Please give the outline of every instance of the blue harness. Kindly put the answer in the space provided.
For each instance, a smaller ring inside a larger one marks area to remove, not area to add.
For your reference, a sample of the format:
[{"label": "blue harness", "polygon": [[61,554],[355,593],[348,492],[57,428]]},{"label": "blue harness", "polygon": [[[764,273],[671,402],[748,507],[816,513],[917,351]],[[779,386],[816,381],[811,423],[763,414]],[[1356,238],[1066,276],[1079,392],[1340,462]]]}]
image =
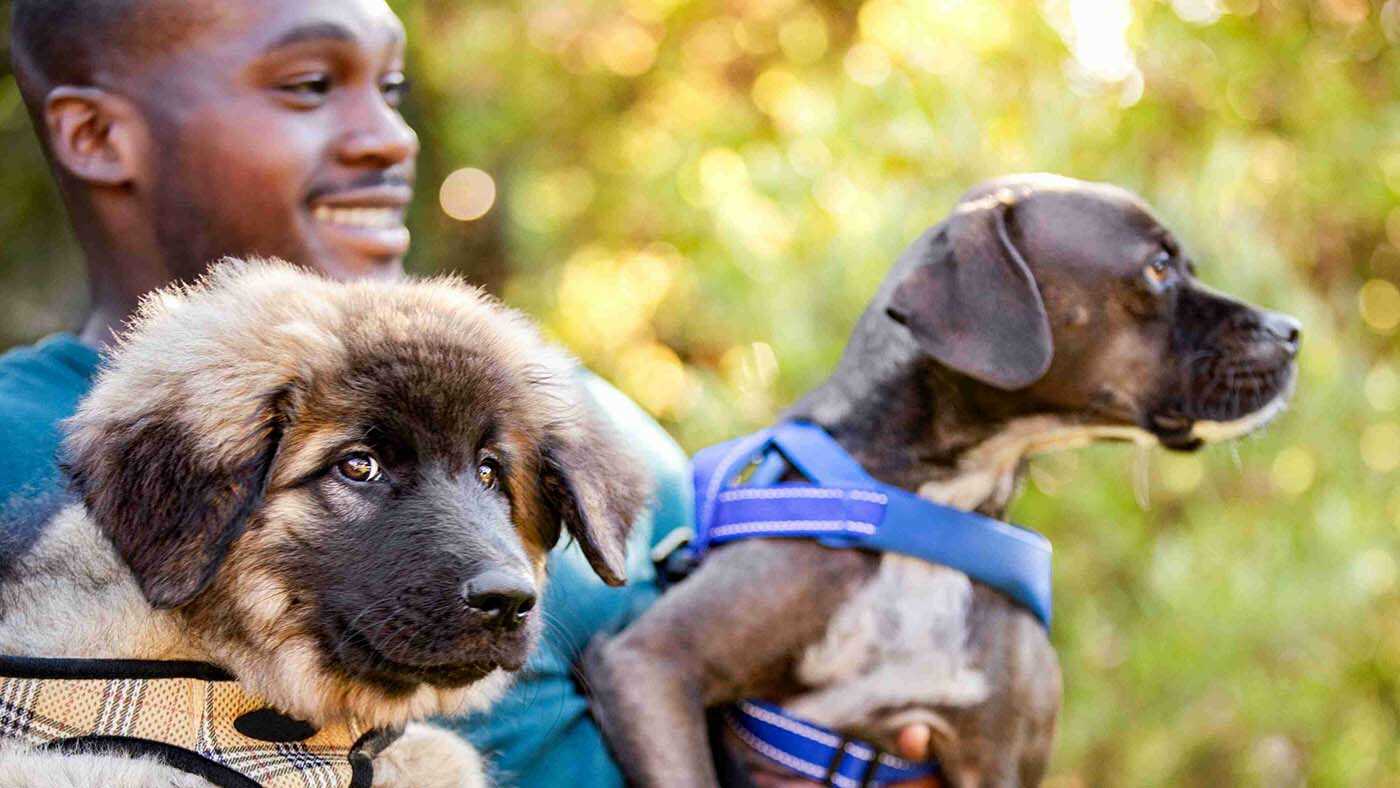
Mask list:
[{"label": "blue harness", "polygon": [[[1017,601],[1048,627],[1051,619],[1051,546],[1041,535],[977,514],[940,505],[871,478],[822,428],[805,422],[786,422],[760,432],[699,451],[692,464],[697,514],[691,561],[698,562],[714,546],[746,538],[806,538],[832,548],[900,553],[953,568]],[[751,700],[741,702],[728,711],[728,726],[742,741],[765,757],[805,777],[843,788],[889,784],[938,774],[937,762],[912,763],[794,716],[769,703]],[[780,483],[789,470],[795,470],[806,481]]]}]

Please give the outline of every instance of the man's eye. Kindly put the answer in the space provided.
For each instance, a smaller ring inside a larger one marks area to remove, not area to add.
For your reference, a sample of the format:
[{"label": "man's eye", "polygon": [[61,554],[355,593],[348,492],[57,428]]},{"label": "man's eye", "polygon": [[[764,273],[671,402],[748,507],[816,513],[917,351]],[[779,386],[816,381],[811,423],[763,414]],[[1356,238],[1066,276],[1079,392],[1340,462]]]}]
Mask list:
[{"label": "man's eye", "polygon": [[299,99],[306,100],[317,100],[328,94],[332,86],[331,78],[325,74],[312,74],[284,83],[280,86],[280,90]]},{"label": "man's eye", "polygon": [[398,106],[410,92],[411,84],[410,80],[402,73],[396,73],[385,77],[381,84],[381,89],[388,103],[393,106]]}]

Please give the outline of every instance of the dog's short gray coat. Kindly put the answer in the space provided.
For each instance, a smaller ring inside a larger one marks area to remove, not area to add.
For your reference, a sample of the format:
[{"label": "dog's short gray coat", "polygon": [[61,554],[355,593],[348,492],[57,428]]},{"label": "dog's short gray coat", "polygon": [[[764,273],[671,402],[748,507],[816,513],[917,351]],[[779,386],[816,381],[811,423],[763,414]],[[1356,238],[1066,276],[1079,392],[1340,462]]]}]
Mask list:
[{"label": "dog's short gray coat", "polygon": [[[1292,386],[1298,323],[1211,292],[1194,279],[1194,264],[1140,200],[1122,189],[1041,174],[990,181],[967,194],[947,221],[927,231],[896,263],[857,326],[835,375],[784,415],[819,423],[876,478],[953,506],[1002,518],[1029,456],[1106,439],[1156,442],[1181,451],[1250,431],[1279,413]],[[631,781],[648,786],[707,786],[715,783],[702,709],[754,696],[776,701],[801,716],[896,751],[896,735],[907,726],[927,726],[947,784],[967,786],[1037,784],[1046,770],[1060,699],[1060,668],[1045,631],[1028,612],[960,573],[908,557],[826,549],[810,541],[752,540],[723,547],[619,637],[592,647],[585,665],[597,715]],[[768,765],[741,747],[738,754],[761,773]],[[775,773],[762,784],[784,784]]]}]

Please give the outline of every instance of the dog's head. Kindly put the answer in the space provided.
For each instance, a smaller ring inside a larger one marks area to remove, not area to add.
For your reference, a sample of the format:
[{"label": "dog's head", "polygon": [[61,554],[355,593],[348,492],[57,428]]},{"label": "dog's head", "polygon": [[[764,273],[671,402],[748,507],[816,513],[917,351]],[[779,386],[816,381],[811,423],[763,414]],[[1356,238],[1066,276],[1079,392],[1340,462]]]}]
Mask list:
[{"label": "dog's head", "polygon": [[1046,175],[1023,175],[988,182],[966,194],[949,220],[926,233],[905,253],[885,291],[887,315],[907,327],[923,352],[946,370],[985,388],[982,400],[996,410],[1068,414],[1085,425],[1122,426],[1146,430],[1171,449],[1194,449],[1204,441],[1235,437],[1260,426],[1282,410],[1292,386],[1301,327],[1293,318],[1265,311],[1210,290],[1195,280],[1196,268],[1180,244],[1137,197],[1119,188]]},{"label": "dog's head", "polygon": [[317,721],[346,715],[381,723],[453,709],[504,683],[503,670],[519,669],[542,626],[536,607],[547,553],[566,527],[604,581],[623,583],[626,533],[648,494],[643,472],[587,403],[569,359],[543,342],[527,322],[459,281],[337,284],[282,264],[229,262],[191,288],[169,290],[150,297],[69,425],[66,452],[70,472],[92,518],[109,537],[154,607],[175,609],[212,657],[286,711]]}]

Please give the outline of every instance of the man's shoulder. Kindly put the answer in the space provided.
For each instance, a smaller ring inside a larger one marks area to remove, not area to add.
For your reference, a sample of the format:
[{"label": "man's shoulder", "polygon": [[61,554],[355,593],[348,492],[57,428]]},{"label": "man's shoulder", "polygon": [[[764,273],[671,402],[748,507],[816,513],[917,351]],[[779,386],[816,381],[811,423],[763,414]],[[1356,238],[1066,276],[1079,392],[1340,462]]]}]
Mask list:
[{"label": "man's shoulder", "polygon": [[684,475],[687,464],[686,455],[678,443],[644,410],[626,395],[595,374],[585,371],[583,375],[583,384],[593,400],[615,428],[658,476],[657,483],[670,482]]},{"label": "man's shoulder", "polygon": [[60,422],[70,416],[89,387],[97,368],[97,354],[70,335],[56,335],[35,344],[12,349],[0,356],[0,445],[4,448],[11,472],[0,476],[0,506],[18,496],[39,495],[49,491],[59,480],[57,454],[60,437]]}]

